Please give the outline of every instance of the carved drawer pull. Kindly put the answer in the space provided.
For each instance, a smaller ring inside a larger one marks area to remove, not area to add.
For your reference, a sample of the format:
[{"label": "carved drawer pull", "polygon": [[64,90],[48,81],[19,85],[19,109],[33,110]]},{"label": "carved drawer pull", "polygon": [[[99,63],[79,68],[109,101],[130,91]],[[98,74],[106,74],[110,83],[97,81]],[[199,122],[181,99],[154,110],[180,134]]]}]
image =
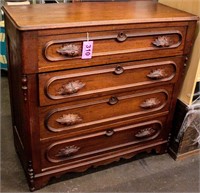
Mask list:
[{"label": "carved drawer pull", "polygon": [[71,146],[66,146],[66,147],[59,150],[59,152],[54,156],[59,157],[67,157],[71,156],[75,153],[81,148],[74,145]]},{"label": "carved drawer pull", "polygon": [[112,136],[114,134],[114,130],[113,129],[110,129],[106,130],[106,131],[105,135],[108,136]]},{"label": "carved drawer pull", "polygon": [[164,69],[156,69],[158,70],[154,70],[147,75],[148,78],[155,80],[161,79],[166,77],[167,75]]},{"label": "carved drawer pull", "polygon": [[145,109],[155,108],[157,106],[162,102],[158,101],[160,100],[156,98],[152,98],[145,100],[141,105],[140,103],[140,107],[144,108]]},{"label": "carved drawer pull", "polygon": [[156,38],[152,43],[154,46],[159,47],[168,47],[172,45],[173,43],[172,39],[168,38],[170,37],[164,36],[160,36]]},{"label": "carved drawer pull", "polygon": [[76,45],[72,44],[67,44],[69,45],[66,45],[58,49],[57,51],[59,54],[68,56],[73,57],[78,56],[80,52],[80,47]]},{"label": "carved drawer pull", "polygon": [[112,98],[111,96],[108,102],[109,105],[113,105],[118,103],[119,99],[118,101],[118,98],[113,96]]},{"label": "carved drawer pull", "polygon": [[124,71],[123,67],[122,67],[119,65],[115,68],[114,73],[114,74],[119,75],[123,73]]},{"label": "carved drawer pull", "polygon": [[70,126],[70,125],[74,125],[83,121],[81,117],[79,115],[75,114],[65,114],[60,117],[61,118],[56,119],[56,123],[57,122],[60,124]]},{"label": "carved drawer pull", "polygon": [[65,95],[77,93],[79,90],[85,86],[85,83],[80,82],[82,81],[76,80],[78,81],[73,81],[69,82],[61,87],[57,92],[59,95]]},{"label": "carved drawer pull", "polygon": [[119,34],[118,32],[117,39],[120,43],[121,42],[125,41],[127,39],[127,35],[125,33],[121,32]]},{"label": "carved drawer pull", "polygon": [[144,128],[146,129],[142,129],[135,134],[135,137],[140,138],[149,137],[156,133],[156,129],[150,128]]}]

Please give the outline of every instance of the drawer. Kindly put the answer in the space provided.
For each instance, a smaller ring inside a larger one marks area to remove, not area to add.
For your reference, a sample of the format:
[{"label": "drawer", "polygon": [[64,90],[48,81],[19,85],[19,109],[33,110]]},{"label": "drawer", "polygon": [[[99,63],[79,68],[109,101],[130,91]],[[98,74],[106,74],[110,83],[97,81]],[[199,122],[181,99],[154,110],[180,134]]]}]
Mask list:
[{"label": "drawer", "polygon": [[69,139],[64,139],[57,141],[52,141],[44,142],[46,141],[41,142],[42,146],[41,156],[42,158],[42,167],[45,170],[52,166],[61,166],[58,164],[62,164],[62,166],[69,166],[73,164],[72,168],[77,164],[87,162],[88,160],[95,159],[95,156],[100,157],[106,159],[105,153],[114,155],[117,151],[121,150],[121,152],[125,149],[135,147],[131,151],[136,151],[140,147],[144,149],[145,145],[150,144],[151,145],[159,140],[167,140],[162,137],[162,133],[165,128],[164,127],[166,121],[166,117],[158,117],[151,120],[146,120],[142,122],[125,124],[118,127],[108,128],[102,131],[91,134]]},{"label": "drawer", "polygon": [[80,131],[85,129],[92,128],[117,121],[143,116],[149,115],[160,112],[168,111],[171,99],[173,87],[169,85],[164,88],[150,88],[147,90],[141,90],[133,91],[125,93],[119,93],[115,95],[110,95],[93,100],[85,101],[85,102],[61,104],[61,105],[45,107],[40,108],[40,117],[41,137],[44,138],[50,137],[61,134],[64,132],[68,133]]},{"label": "drawer", "polygon": [[[91,66],[98,65],[104,63],[113,63],[121,61],[121,62],[125,61],[146,59],[150,58],[172,56],[179,55],[183,54],[184,43],[186,31],[186,27],[166,27],[164,28],[138,29],[131,29],[107,31],[96,31],[98,32],[91,31],[72,34],[73,33],[48,36],[43,36],[39,38],[38,54],[39,58],[38,64],[39,72],[43,72],[53,70],[67,69],[87,66]],[[82,59],[82,47],[83,41],[88,40],[93,41],[93,50],[92,59]]]},{"label": "drawer", "polygon": [[39,75],[39,98],[41,106],[60,103],[91,98],[102,96],[118,92],[122,89],[126,90],[132,88],[137,88],[142,87],[148,85],[153,85],[155,86],[162,83],[174,83],[177,81],[179,72],[182,68],[183,61],[183,57],[174,57],[172,58],[166,58],[162,59],[122,63],[101,66],[95,67],[91,67],[73,70],[61,71],[62,72],[43,73]]}]

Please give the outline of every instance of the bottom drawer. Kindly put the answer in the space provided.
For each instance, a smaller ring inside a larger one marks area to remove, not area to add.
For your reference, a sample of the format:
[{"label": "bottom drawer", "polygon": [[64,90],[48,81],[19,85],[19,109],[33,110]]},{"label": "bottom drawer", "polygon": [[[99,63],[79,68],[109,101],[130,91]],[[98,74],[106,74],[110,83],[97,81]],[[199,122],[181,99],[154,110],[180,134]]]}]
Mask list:
[{"label": "bottom drawer", "polygon": [[121,126],[115,127],[111,127],[99,132],[70,139],[53,142],[47,142],[43,141],[42,150],[42,168],[47,169],[50,167],[52,168],[59,167],[60,164],[66,166],[72,166],[77,163],[86,161],[92,157],[98,156],[105,153],[114,152],[124,148],[137,146],[138,147],[151,142],[162,138],[162,134],[164,127],[166,121],[166,117],[160,117],[153,120],[147,120],[141,123],[125,124]]}]

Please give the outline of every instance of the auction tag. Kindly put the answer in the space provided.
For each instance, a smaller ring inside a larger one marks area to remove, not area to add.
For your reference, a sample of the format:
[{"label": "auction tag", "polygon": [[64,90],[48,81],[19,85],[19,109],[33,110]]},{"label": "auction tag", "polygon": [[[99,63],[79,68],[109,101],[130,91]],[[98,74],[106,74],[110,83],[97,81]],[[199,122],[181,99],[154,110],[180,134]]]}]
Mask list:
[{"label": "auction tag", "polygon": [[82,59],[91,59],[92,58],[93,46],[93,41],[84,41],[83,44],[82,55]]}]

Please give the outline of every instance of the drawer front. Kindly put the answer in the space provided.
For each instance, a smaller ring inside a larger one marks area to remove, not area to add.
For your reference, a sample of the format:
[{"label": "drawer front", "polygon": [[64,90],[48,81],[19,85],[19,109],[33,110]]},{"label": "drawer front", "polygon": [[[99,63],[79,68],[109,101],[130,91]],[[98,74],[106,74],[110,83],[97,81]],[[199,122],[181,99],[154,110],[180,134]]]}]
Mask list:
[{"label": "drawer front", "polygon": [[119,127],[108,128],[102,131],[94,133],[89,135],[85,135],[77,138],[65,139],[57,141],[52,142],[52,141],[48,142],[42,141],[42,149],[41,153],[42,161],[42,167],[45,168],[58,164],[74,165],[78,162],[82,163],[88,159],[94,158],[91,156],[100,156],[104,154],[109,152],[113,154],[118,150],[129,147],[143,146],[147,144],[144,143],[149,143],[153,144],[156,139],[162,139],[162,131],[164,130],[164,126],[166,121],[166,117],[157,117],[157,118],[138,123],[133,123],[125,124]]},{"label": "drawer front", "polygon": [[[45,36],[39,38],[39,46],[38,50],[39,58],[39,71],[42,72],[52,70],[66,69],[87,66],[91,66],[100,64],[105,63],[112,63],[120,61],[124,61],[144,59],[158,57],[181,55],[183,52],[186,29],[185,27],[167,27],[165,28],[139,29],[130,29],[109,31],[99,32],[94,32],[70,34],[66,34],[54,36]],[[93,41],[93,50],[92,59],[86,60],[82,59],[82,47],[83,41],[87,40]]]},{"label": "drawer front", "polygon": [[173,83],[177,81],[178,75],[182,65],[183,57],[176,57],[174,58],[169,58],[154,60],[150,60],[139,62],[131,62],[108,65],[97,67],[89,67],[85,69],[69,70],[60,72],[48,73],[44,73],[39,75],[39,83],[40,87],[39,89],[40,105],[43,106],[53,104],[57,104],[62,102],[66,102],[97,97],[113,93],[118,91],[121,89],[129,89],[134,87],[138,89],[140,87],[147,85],[156,85],[167,82],[169,83]]},{"label": "drawer front", "polygon": [[82,103],[75,104],[71,105],[69,103],[51,107],[44,107],[40,109],[41,137],[48,137],[53,136],[57,134],[62,134],[63,131],[68,133],[76,131],[80,131],[84,129],[92,128],[96,126],[100,126],[105,123],[111,123],[114,121],[118,121],[135,117],[150,115],[153,113],[168,111],[169,107],[173,88],[169,85],[162,89],[160,88],[151,88],[146,91],[140,90],[108,96],[102,97],[97,100],[93,100]]}]

